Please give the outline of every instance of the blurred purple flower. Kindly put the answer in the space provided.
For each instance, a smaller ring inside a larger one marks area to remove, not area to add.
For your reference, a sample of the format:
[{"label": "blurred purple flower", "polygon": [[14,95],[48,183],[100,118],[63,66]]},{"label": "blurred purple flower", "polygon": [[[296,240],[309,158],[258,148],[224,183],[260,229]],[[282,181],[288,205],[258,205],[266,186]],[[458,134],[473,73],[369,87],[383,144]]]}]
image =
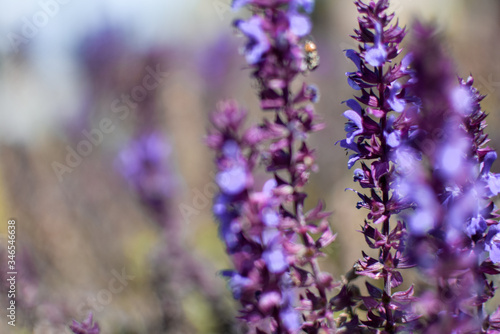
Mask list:
[{"label": "blurred purple flower", "polygon": [[[277,211],[280,200],[273,192],[277,185],[276,181],[272,179],[266,182],[261,192],[254,191],[251,173],[254,167],[254,158],[259,142],[249,141],[242,128],[245,112],[239,110],[234,102],[224,102],[219,104],[218,110],[213,114],[212,119],[216,129],[207,136],[207,144],[216,151],[218,172],[216,179],[221,192],[214,202],[213,211],[219,222],[219,231],[235,266],[235,271],[225,271],[224,275],[229,278],[229,284],[234,297],[242,303],[241,318],[246,320],[251,328],[261,328],[267,319],[273,319],[270,330],[275,331],[278,327],[285,333],[292,333],[300,326],[299,315],[292,305],[281,303],[285,295],[297,293],[291,284],[286,284],[290,270],[289,255],[284,245],[290,242],[282,231],[282,219]],[[290,321],[296,318],[298,322]]]},{"label": "blurred purple flower", "polygon": [[78,334],[99,334],[100,332],[99,326],[97,322],[95,324],[93,320],[93,315],[91,312],[88,317],[83,321],[80,323],[74,320],[73,321],[72,325],[69,326],[73,333]]},{"label": "blurred purple flower", "polygon": [[485,249],[489,252],[489,256],[493,263],[500,263],[500,230],[499,232],[497,228],[491,228],[486,238],[486,244]]},{"label": "blurred purple flower", "polygon": [[263,23],[264,25],[263,19],[257,16],[253,16],[250,20],[246,21],[241,20],[235,22],[235,26],[243,32],[249,39],[248,43],[245,48],[245,53],[247,62],[252,65],[260,61],[263,54],[270,49],[270,43],[268,38],[262,27]]},{"label": "blurred purple flower", "polygon": [[[493,262],[500,260],[496,228],[487,226],[497,225],[498,215],[490,197],[494,192],[488,192],[489,176],[489,169],[497,155],[490,148],[486,147],[487,137],[483,132],[485,115],[479,104],[483,97],[472,87],[473,81],[472,76],[456,84],[451,60],[445,56],[444,50],[433,29],[417,24],[415,28],[416,36],[412,51],[412,63],[413,81],[407,88],[420,99],[419,113],[410,114],[410,122],[416,125],[419,130],[406,139],[400,148],[422,157],[421,161],[416,160],[411,169],[401,169],[398,182],[405,200],[414,204],[416,211],[404,213],[409,222],[409,254],[426,276],[431,278],[435,285],[434,289],[427,292],[426,297],[436,307],[428,308],[420,320],[426,323],[426,332],[486,333],[484,322],[485,314],[484,303],[493,296],[493,286],[484,273],[499,274],[498,268]],[[489,259],[479,253],[489,251]]]},{"label": "blurred purple flower", "polygon": [[118,161],[118,167],[120,171],[138,195],[143,203],[151,210],[157,214],[162,215],[166,214],[167,205],[166,200],[171,197],[174,191],[176,181],[168,163],[171,153],[171,148],[161,133],[156,131],[145,131],[136,139],[130,142],[128,146],[121,151]]},{"label": "blurred purple flower", "polygon": [[229,168],[224,170],[223,170],[216,175],[216,181],[222,191],[230,195],[234,195],[239,193],[243,191],[246,187],[247,179],[247,174],[244,166],[233,166]]}]

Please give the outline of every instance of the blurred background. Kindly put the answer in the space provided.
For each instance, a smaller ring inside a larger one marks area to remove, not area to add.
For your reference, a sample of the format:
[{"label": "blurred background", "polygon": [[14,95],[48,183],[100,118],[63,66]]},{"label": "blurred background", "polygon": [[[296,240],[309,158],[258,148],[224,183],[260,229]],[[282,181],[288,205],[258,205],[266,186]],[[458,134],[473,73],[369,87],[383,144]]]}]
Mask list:
[{"label": "blurred background", "polygon": [[[236,305],[218,272],[230,266],[210,210],[215,190],[213,155],[203,144],[210,113],[221,99],[233,98],[250,111],[251,120],[261,118],[254,83],[239,51],[244,43],[230,24],[237,17],[247,17],[248,13],[230,11],[230,0],[136,1],[104,0],[27,0],[19,2],[0,0],[0,243],[2,283],[6,281],[7,219],[16,219],[17,313],[16,328],[6,325],[7,291],[0,294],[0,333],[68,333],[72,318],[82,322],[92,310],[104,333],[236,333]],[[303,79],[318,86],[322,95],[316,107],[327,128],[311,138],[320,169],[308,187],[310,207],[322,198],[332,213],[331,224],[340,235],[321,264],[338,278],[351,268],[365,242],[358,231],[366,213],[355,209],[358,196],[343,189],[354,186],[344,150],[333,144],[344,136],[343,101],[353,96],[344,74],[354,68],[341,51],[357,45],[348,37],[357,24],[355,7],[350,0],[318,1],[313,16],[314,26],[313,37],[318,46],[322,65]],[[460,77],[472,73],[481,92],[488,95],[482,106],[490,113],[488,131],[494,148],[500,148],[500,110],[500,2],[496,0],[469,1],[465,0],[395,0],[391,3],[402,25],[411,25],[415,18],[436,23],[456,64]]]}]

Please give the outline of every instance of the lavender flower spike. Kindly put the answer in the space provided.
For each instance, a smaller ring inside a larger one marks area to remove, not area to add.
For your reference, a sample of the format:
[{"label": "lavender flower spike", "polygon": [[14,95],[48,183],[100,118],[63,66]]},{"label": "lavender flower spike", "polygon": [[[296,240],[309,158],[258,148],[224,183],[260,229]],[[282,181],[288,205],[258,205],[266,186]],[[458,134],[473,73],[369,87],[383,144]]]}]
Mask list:
[{"label": "lavender flower spike", "polygon": [[100,332],[99,326],[96,321],[94,324],[93,318],[93,314],[91,312],[88,317],[85,320],[80,323],[74,320],[73,321],[72,325],[69,326],[73,333],[76,334],[99,334]]},{"label": "lavender flower spike", "polygon": [[[302,330],[308,333],[332,332],[334,327],[333,313],[329,304],[327,294],[335,285],[330,274],[320,271],[317,259],[325,254],[320,250],[334,241],[335,237],[325,219],[329,214],[324,212],[321,202],[315,209],[304,213],[304,203],[307,196],[303,189],[311,174],[317,170],[314,151],[307,143],[310,134],[323,128],[323,124],[319,123],[312,104],[318,101],[318,95],[316,87],[302,82],[301,88],[294,92],[293,81],[301,75],[313,70],[319,65],[319,58],[315,44],[305,37],[310,33],[312,25],[307,14],[312,11],[314,0],[275,0],[271,1],[250,0],[233,2],[236,7],[246,4],[253,14],[247,21],[237,20],[235,24],[247,38],[245,55],[252,70],[252,76],[258,81],[261,109],[274,112],[274,120],[264,122],[260,127],[261,131],[267,134],[268,145],[259,152],[268,172],[274,173],[275,195],[281,198],[277,207],[280,218],[286,227],[283,233],[289,237],[290,243],[285,243],[285,247],[290,253],[290,272],[296,285],[301,287],[303,292],[300,296],[301,306],[304,320]],[[319,239],[312,236],[321,234]]]},{"label": "lavender flower spike", "polygon": [[[401,285],[403,278],[399,270],[412,266],[404,255],[406,229],[404,221],[397,221],[391,230],[391,217],[408,206],[392,188],[394,177],[391,157],[403,138],[408,137],[409,125],[405,121],[407,114],[411,112],[410,98],[406,96],[406,84],[397,80],[407,80],[410,75],[405,65],[393,62],[401,51],[400,44],[407,32],[396,24],[391,24],[394,14],[386,14],[389,5],[387,0],[378,0],[366,4],[360,0],[355,2],[360,15],[358,28],[352,37],[360,43],[358,51],[346,49],[346,56],[356,65],[356,71],[347,73],[349,85],[354,89],[360,91],[360,95],[345,102],[349,109],[344,114],[348,121],[345,128],[347,138],[339,142],[342,148],[353,151],[348,163],[350,169],[357,161],[361,161],[361,168],[354,170],[354,181],[359,183],[362,188],[371,189],[368,194],[357,193],[361,200],[356,207],[369,210],[362,232],[370,249],[379,249],[379,256],[375,258],[363,253],[363,258],[354,265],[353,278],[359,275],[383,280],[384,289],[379,289],[367,282],[369,296],[361,297],[364,305],[368,311],[367,320],[361,323],[373,331],[383,330],[388,333],[393,333],[404,328],[408,330],[412,317],[405,306],[410,301],[413,292],[412,288],[403,293],[393,293],[391,289]],[[332,301],[338,311],[346,306],[349,317],[339,318],[339,327],[343,327],[347,330],[361,326],[359,317],[350,306],[358,305],[359,298],[350,293],[358,289],[347,284]]]},{"label": "lavender flower spike", "polygon": [[[399,184],[401,194],[416,207],[414,213],[408,212],[409,249],[411,257],[426,276],[429,282],[428,290],[415,306],[425,311],[419,320],[424,333],[485,333],[497,326],[485,314],[484,303],[493,296],[494,287],[485,274],[500,274],[498,265],[491,262],[497,260],[491,246],[490,236],[495,235],[498,223],[498,215],[492,202],[487,179],[498,176],[488,173],[496,154],[491,148],[485,146],[488,137],[483,133],[485,115],[479,104],[483,97],[472,87],[473,79],[455,81],[451,62],[445,55],[440,42],[436,37],[433,29],[417,24],[415,28],[417,37],[413,49],[414,84],[409,89],[420,97],[419,113],[411,115],[410,120],[418,130],[395,152],[400,164],[412,165],[410,169],[402,169]],[[485,254],[490,250],[490,260]]]},{"label": "lavender flower spike", "polygon": [[266,138],[266,134],[257,127],[250,128],[244,133],[242,128],[246,113],[233,102],[221,102],[213,116],[212,121],[216,129],[207,137],[207,144],[218,153],[216,158],[218,171],[216,179],[220,192],[215,201],[213,211],[219,222],[220,236],[224,243],[236,269],[223,272],[228,279],[234,298],[241,302],[241,319],[245,320],[249,327],[249,333],[296,333],[301,326],[300,314],[295,310],[297,292],[290,275],[290,269],[293,257],[285,246],[291,242],[283,232],[283,220],[279,213],[279,203],[284,199],[276,193],[278,186],[274,179],[267,181],[261,191],[255,191],[252,174],[258,155],[257,147]]}]

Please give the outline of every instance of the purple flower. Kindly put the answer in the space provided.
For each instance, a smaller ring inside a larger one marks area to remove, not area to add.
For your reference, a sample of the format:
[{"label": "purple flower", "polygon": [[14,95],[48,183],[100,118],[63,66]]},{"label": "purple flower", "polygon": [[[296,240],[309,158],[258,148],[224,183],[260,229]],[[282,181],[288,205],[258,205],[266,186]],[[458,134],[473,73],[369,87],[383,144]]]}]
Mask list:
[{"label": "purple flower", "polygon": [[396,130],[391,126],[391,122],[389,118],[387,125],[388,124],[387,130],[385,132],[384,130],[384,135],[387,145],[392,148],[395,148],[399,146],[401,142],[401,135],[400,131]]},{"label": "purple flower", "polygon": [[251,20],[245,21],[241,20],[236,22],[235,25],[238,28],[247,36],[249,40],[245,48],[245,54],[247,62],[252,65],[255,64],[261,60],[262,55],[270,49],[270,43],[268,37],[266,33],[262,28],[263,22],[262,18],[255,16],[250,19]]},{"label": "purple flower", "polygon": [[366,52],[365,57],[365,61],[372,66],[382,66],[385,62],[387,58],[387,52],[383,46],[381,45],[376,45],[371,48]]},{"label": "purple flower", "polygon": [[489,251],[489,256],[493,263],[500,263],[500,233],[496,232],[491,238],[486,246],[486,250]]},{"label": "purple flower", "polygon": [[356,66],[359,71],[361,71],[361,59],[359,53],[354,50],[350,49],[346,50],[345,49],[346,55],[346,57],[350,59]]},{"label": "purple flower", "polygon": [[91,312],[88,317],[84,321],[80,323],[74,320],[73,321],[72,325],[69,326],[73,333],[78,334],[99,334],[100,332],[99,325],[93,321],[93,316]]},{"label": "purple flower", "polygon": [[398,150],[413,151],[412,156],[422,156],[414,160],[412,168],[399,168],[399,190],[405,201],[412,204],[415,210],[405,212],[404,217],[409,221],[408,230],[410,234],[408,251],[411,258],[435,286],[425,297],[436,307],[428,308],[422,318],[428,332],[482,332],[484,313],[483,304],[493,295],[492,285],[484,273],[498,273],[494,264],[483,260],[487,257],[480,254],[483,250],[488,252],[492,262],[500,261],[497,228],[488,226],[497,225],[498,216],[490,197],[494,192],[490,190],[490,181],[496,177],[488,172],[497,154],[485,145],[487,141],[483,131],[485,114],[480,109],[479,103],[482,98],[472,87],[473,79],[455,81],[451,62],[446,56],[432,29],[417,24],[415,28],[417,38],[412,49],[412,75],[414,80],[407,86],[408,90],[418,98],[418,112],[407,115],[407,121],[417,128],[412,135],[404,139]]},{"label": "purple flower", "polygon": [[402,87],[402,86],[398,81],[394,82],[388,87],[389,91],[389,95],[388,102],[392,109],[397,112],[401,112],[405,109],[406,103],[405,99],[400,98],[397,96],[401,93]]},{"label": "purple flower", "polygon": [[280,312],[280,317],[283,321],[283,323],[286,329],[290,331],[294,332],[300,329],[301,325],[301,322],[300,317],[298,313],[292,306],[289,306],[285,308]]},{"label": "purple flower", "polygon": [[261,216],[262,214],[262,220],[266,226],[271,227],[277,227],[280,221],[280,217],[279,217],[278,213],[270,208],[264,208],[262,211]]},{"label": "purple flower", "polygon": [[[323,128],[310,102],[318,102],[318,89],[313,85],[302,83],[297,91],[292,83],[302,73],[312,69],[310,62],[317,61],[317,51],[305,51],[303,38],[311,32],[311,22],[306,14],[313,10],[314,0],[250,0],[233,2],[233,8],[247,5],[253,15],[246,21],[236,21],[236,25],[247,38],[245,55],[252,71],[252,75],[259,83],[259,94],[261,109],[275,112],[274,116],[245,131],[241,130],[241,122],[228,122],[230,112],[227,106],[220,109],[213,118],[217,130],[209,135],[207,143],[216,150],[218,173],[216,179],[222,194],[229,204],[216,202],[214,209],[237,274],[252,280],[255,284],[243,287],[240,300],[243,307],[241,318],[247,321],[251,331],[257,328],[259,333],[296,333],[303,326],[305,331],[311,333],[315,329],[333,329],[333,316],[328,304],[327,293],[334,285],[330,275],[320,272],[317,259],[322,253],[320,249],[329,245],[335,238],[324,218],[329,214],[322,212],[322,204],[310,213],[304,212],[304,201],[307,196],[303,189],[309,179],[311,172],[316,171],[315,153],[306,142],[311,133]],[[266,182],[261,192],[253,190],[252,169],[259,164],[265,166],[266,170],[274,176]],[[224,147],[232,142],[239,146],[239,157],[226,153]],[[300,293],[300,302],[308,304],[302,311],[302,318],[296,308],[295,296]],[[290,279],[292,274],[306,272],[311,269],[310,274]],[[322,235],[316,242],[312,235]],[[237,228],[233,228],[234,221],[238,221]],[[239,115],[234,109],[231,114]]]},{"label": "purple flower", "polygon": [[239,9],[252,2],[252,0],[233,0],[232,4],[232,8],[236,10]]},{"label": "purple flower", "polygon": [[376,67],[384,65],[387,60],[387,51],[385,45],[382,44],[383,32],[383,28],[381,22],[376,22],[375,24],[374,45],[367,50],[364,57],[365,61],[372,66]]},{"label": "purple flower", "polygon": [[353,110],[346,110],[343,115],[349,120],[346,124],[345,129],[347,136],[346,143],[349,144],[353,143],[355,137],[363,133],[363,128],[362,119],[359,113]]},{"label": "purple flower", "polygon": [[487,183],[487,188],[489,192],[489,196],[495,196],[499,194],[500,192],[500,175],[498,174],[489,173],[482,177]]},{"label": "purple flower", "polygon": [[[366,255],[355,264],[356,274],[375,279],[384,279],[384,292],[371,293],[369,297],[363,297],[364,308],[368,310],[369,320],[364,323],[372,332],[380,331],[391,332],[398,326],[406,326],[407,309],[396,306],[391,288],[402,284],[402,276],[398,269],[410,266],[403,255],[404,249],[405,228],[402,222],[390,225],[392,216],[411,205],[402,201],[402,196],[390,188],[394,171],[390,164],[395,152],[410,131],[410,124],[406,123],[404,111],[407,97],[403,96],[404,85],[397,83],[397,79],[408,78],[408,74],[404,72],[406,68],[396,63],[388,65],[400,52],[400,44],[405,34],[404,30],[390,23],[394,15],[386,13],[388,0],[367,3],[355,1],[359,14],[359,30],[355,30],[354,39],[360,43],[359,52],[351,49],[346,51],[346,56],[356,65],[356,71],[346,73],[349,85],[361,94],[345,103],[352,109],[343,112],[348,121],[345,126],[346,138],[340,141],[340,146],[355,153],[349,156],[348,169],[352,168],[357,161],[361,161],[361,169],[354,170],[354,181],[359,183],[361,187],[371,189],[370,194],[357,193],[361,200],[356,207],[369,209],[363,230],[368,246],[379,250],[379,255],[377,259]],[[354,310],[347,310],[350,314],[350,320],[345,322],[343,330],[349,331],[356,327],[358,316]],[[417,225],[425,230],[433,223],[429,217],[421,216]],[[397,118],[391,114],[392,110],[401,113]],[[344,292],[350,290],[351,286],[345,286]],[[381,224],[380,231],[374,226]],[[402,318],[395,314],[406,314]]]},{"label": "purple flower", "polygon": [[290,14],[289,16],[290,28],[291,32],[300,37],[301,37],[305,36],[309,34],[311,30],[311,24],[308,17],[304,15],[298,14]]},{"label": "purple flower", "polygon": [[[235,104],[227,102],[219,104],[219,109],[213,117],[217,129],[208,136],[207,141],[217,152],[217,166],[219,171],[215,179],[221,190],[214,203],[213,211],[219,222],[220,235],[226,245],[228,253],[232,259],[236,270],[223,273],[230,278],[228,283],[234,297],[242,303],[241,317],[247,321],[252,328],[256,328],[267,319],[273,319],[272,331],[278,326],[288,327],[293,313],[300,319],[293,305],[287,304],[286,309],[281,300],[284,294],[295,294],[295,287],[277,282],[284,282],[290,270],[289,253],[284,245],[291,241],[282,231],[282,219],[278,210],[280,199],[274,192],[278,185],[275,179],[267,180],[261,192],[253,190],[251,173],[254,166],[253,159],[257,143],[245,140],[242,129],[243,119],[232,115],[240,115]],[[265,299],[258,299],[262,292]]]},{"label": "purple flower", "polygon": [[305,12],[310,14],[311,13],[313,12],[315,3],[315,0],[290,0],[290,8],[291,10],[296,11],[300,8],[303,8]]},{"label": "purple flower", "polygon": [[468,221],[466,229],[465,231],[468,236],[471,237],[475,235],[484,233],[485,232],[487,228],[487,224],[485,219],[479,214],[476,216],[471,218],[469,222]]},{"label": "purple flower", "polygon": [[168,143],[160,132],[145,130],[136,139],[131,141],[120,153],[118,160],[118,168],[122,174],[132,187],[142,201],[150,210],[159,215],[165,215],[167,208],[167,201],[172,195],[176,184],[176,180],[168,164],[171,153],[171,148]]},{"label": "purple flower", "polygon": [[233,166],[229,168],[224,170],[223,170],[216,175],[216,181],[219,186],[223,192],[229,195],[234,195],[242,192],[246,188],[247,180],[247,173],[244,166]]},{"label": "purple flower", "polygon": [[235,273],[231,273],[232,275],[229,281],[229,285],[233,293],[233,295],[235,299],[239,299],[242,297],[242,293],[254,284],[252,280],[250,278],[244,277],[240,275]]}]

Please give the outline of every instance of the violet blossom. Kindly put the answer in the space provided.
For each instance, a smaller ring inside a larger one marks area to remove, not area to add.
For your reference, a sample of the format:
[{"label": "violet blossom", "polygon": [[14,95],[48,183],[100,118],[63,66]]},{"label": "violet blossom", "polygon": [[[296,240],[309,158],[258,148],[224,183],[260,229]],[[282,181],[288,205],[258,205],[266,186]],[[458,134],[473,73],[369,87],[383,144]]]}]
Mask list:
[{"label": "violet blossom", "polygon": [[[400,170],[399,189],[402,195],[415,206],[415,211],[406,213],[410,236],[408,249],[412,258],[429,280],[429,288],[413,307],[421,310],[419,321],[425,333],[447,332],[454,333],[490,333],[489,317],[485,314],[484,303],[493,296],[494,287],[485,274],[498,274],[496,241],[498,218],[497,210],[490,198],[499,192],[489,187],[489,178],[496,180],[497,176],[488,171],[497,154],[485,144],[489,141],[484,133],[486,115],[480,108],[480,101],[484,98],[473,87],[473,77],[455,82],[451,61],[446,57],[439,40],[435,37],[432,29],[418,25],[414,29],[417,35],[413,50],[414,81],[410,88],[420,99],[419,113],[412,114],[412,121],[418,129],[413,137],[406,140],[400,149],[406,153],[396,152],[397,163],[412,167]],[[489,252],[489,258],[485,257],[484,252]]]},{"label": "violet blossom", "polygon": [[[208,144],[218,152],[217,164],[219,170],[216,179],[222,192],[215,202],[214,211],[220,223],[221,236],[226,244],[228,253],[232,255],[236,271],[227,273],[234,294],[244,306],[241,312],[251,328],[271,333],[294,333],[301,329],[308,333],[333,332],[333,314],[328,305],[327,292],[334,287],[332,276],[320,270],[316,259],[324,254],[319,250],[329,245],[335,238],[325,218],[330,214],[323,212],[322,203],[306,214],[303,209],[306,193],[302,192],[311,172],[316,170],[314,151],[309,148],[306,142],[309,134],[322,128],[311,104],[319,100],[316,86],[303,83],[298,92],[293,92],[291,85],[297,76],[313,68],[306,63],[311,60],[304,51],[305,37],[311,30],[311,24],[306,14],[312,11],[314,1],[292,1],[288,0],[264,1],[254,0],[250,1],[235,1],[232,7],[237,8],[247,4],[253,15],[247,20],[236,20],[235,25],[248,39],[243,52],[259,85],[259,94],[262,109],[274,111],[274,121],[265,120],[261,125],[249,128],[245,134],[235,135],[241,127],[242,113],[231,103],[226,103],[212,119],[219,132],[208,137]],[[257,161],[263,162],[273,177],[267,181],[261,193],[254,190],[252,171]],[[247,259],[248,268],[242,267],[241,258]],[[320,238],[313,239],[312,234],[321,234]],[[264,327],[265,318],[270,325]],[[253,262],[254,268],[248,265]]]},{"label": "violet blossom", "polygon": [[[278,195],[285,195],[279,204],[279,212],[288,226],[288,234],[298,238],[290,249],[294,257],[292,273],[299,276],[298,282],[305,290],[300,297],[304,320],[302,330],[308,333],[316,333],[321,330],[329,332],[333,330],[333,315],[327,301],[327,292],[334,287],[332,275],[320,271],[317,258],[324,255],[320,250],[334,241],[335,237],[325,219],[329,214],[324,212],[321,203],[313,210],[308,213],[303,212],[304,201],[307,196],[302,187],[308,182],[311,172],[317,171],[314,152],[306,143],[310,134],[323,128],[323,124],[319,123],[312,104],[318,101],[318,89],[313,85],[304,83],[296,93],[292,89],[292,83],[299,75],[315,68],[319,61],[315,45],[305,37],[310,33],[312,25],[307,15],[313,10],[314,0],[290,0],[262,1],[254,0],[247,3],[253,14],[249,21],[261,19],[261,28],[266,33],[268,45],[256,63],[249,62],[253,76],[259,84],[259,92],[262,109],[275,112],[274,122],[266,122],[260,126],[266,131],[271,142],[261,153],[268,171],[275,173],[274,179],[279,188]],[[249,40],[247,46],[253,43],[252,36],[246,34]],[[312,234],[322,234],[320,238],[313,239]],[[235,25],[239,27],[244,21],[238,20]],[[304,272],[306,267],[310,272]]]},{"label": "violet blossom", "polygon": [[[162,331],[178,329],[185,331],[188,326],[182,314],[177,311],[180,307],[182,297],[176,287],[179,284],[189,284],[202,291],[213,311],[217,316],[215,324],[217,330],[229,333],[234,332],[231,316],[227,309],[221,302],[221,290],[217,289],[201,262],[186,245],[186,241],[183,235],[182,222],[174,205],[175,201],[174,195],[178,189],[177,177],[170,164],[173,152],[171,147],[165,136],[158,130],[149,127],[142,130],[120,153],[118,167],[140,201],[156,223],[162,228],[163,239],[161,245],[152,256],[152,264],[153,268],[152,283],[160,301],[162,312],[162,319],[152,327],[161,327]],[[236,172],[232,171],[228,177],[233,179]],[[234,186],[229,182],[228,187],[234,190]],[[171,314],[177,314],[174,318]]]},{"label": "violet blossom", "polygon": [[[348,167],[352,168],[358,160],[362,166],[354,171],[354,181],[359,183],[361,187],[370,190],[368,194],[358,193],[361,200],[356,207],[370,210],[362,230],[369,248],[379,249],[379,256],[375,258],[365,254],[355,265],[351,276],[352,280],[359,275],[378,280],[383,280],[383,290],[379,289],[367,282],[369,296],[350,295],[347,291],[354,291],[348,280],[342,291],[331,301],[337,311],[347,307],[347,316],[338,318],[338,327],[350,330],[364,326],[373,331],[383,330],[390,333],[409,328],[413,318],[405,306],[411,301],[412,288],[403,293],[391,291],[402,283],[403,278],[399,270],[413,266],[405,255],[405,243],[406,227],[404,221],[390,222],[393,215],[408,207],[392,187],[394,179],[391,155],[410,131],[409,126],[405,121],[412,98],[406,96],[406,85],[403,81],[409,79],[409,73],[404,60],[400,64],[393,62],[401,51],[400,44],[406,34],[406,30],[391,22],[395,15],[386,13],[389,5],[388,0],[381,0],[367,4],[361,1],[355,1],[359,14],[359,28],[352,37],[360,43],[359,50],[346,50],[346,56],[356,65],[356,71],[346,73],[349,85],[355,90],[360,91],[360,95],[345,102],[350,109],[343,113],[348,120],[345,127],[346,139],[340,141],[341,147],[354,152],[349,158]],[[356,311],[360,301],[368,312],[366,320],[360,320]]]},{"label": "violet blossom", "polygon": [[229,285],[235,298],[242,303],[241,316],[248,324],[250,333],[296,333],[301,325],[300,315],[294,308],[296,294],[290,273],[291,255],[285,246],[287,236],[282,231],[282,218],[279,213],[280,198],[274,194],[278,186],[274,179],[267,180],[261,191],[255,191],[252,173],[258,157],[257,146],[266,136],[256,127],[243,132],[243,123],[247,114],[233,102],[220,102],[217,112],[213,114],[213,123],[216,129],[207,137],[207,144],[217,152],[217,170],[216,181],[221,191],[214,203],[213,211],[220,224],[219,229],[221,238],[225,242],[228,253],[232,258],[235,269],[224,271],[223,275],[229,278]]},{"label": "violet blossom", "polygon": [[119,157],[119,167],[121,172],[133,188],[145,206],[158,217],[158,222],[163,225],[167,222],[163,221],[170,215],[168,205],[174,191],[176,182],[168,162],[171,152],[171,147],[161,133],[157,131],[144,131],[141,134],[121,151]]}]

